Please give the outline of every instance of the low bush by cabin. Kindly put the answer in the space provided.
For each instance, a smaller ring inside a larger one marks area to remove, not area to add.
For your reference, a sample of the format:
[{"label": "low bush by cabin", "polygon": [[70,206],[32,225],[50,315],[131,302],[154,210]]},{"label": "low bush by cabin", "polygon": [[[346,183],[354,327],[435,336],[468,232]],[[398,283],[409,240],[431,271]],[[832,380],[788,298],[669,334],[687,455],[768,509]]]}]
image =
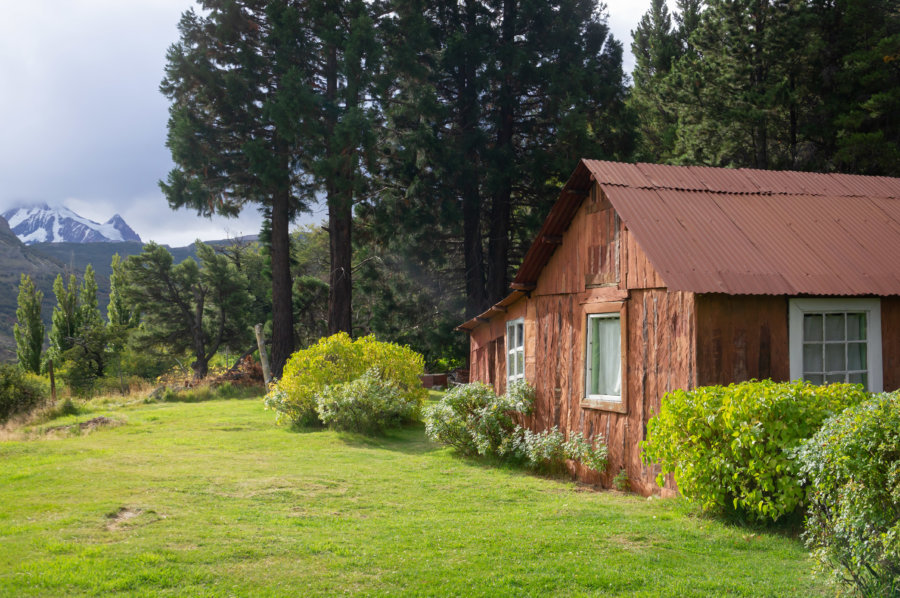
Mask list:
[{"label": "low bush by cabin", "polygon": [[643,444],[643,457],[646,463],[658,463],[663,467],[657,482],[662,485],[665,475],[673,473],[680,493],[704,509],[721,512],[733,510],[756,521],[775,521],[792,514],[805,505],[807,492],[800,479],[800,463],[793,453],[803,441],[813,436],[827,418],[863,401],[867,395],[860,385],[840,384],[818,386],[805,382],[780,383],[764,380],[721,386],[700,387],[690,391],[678,390],[662,396],[660,413],[647,423],[647,439]]}]

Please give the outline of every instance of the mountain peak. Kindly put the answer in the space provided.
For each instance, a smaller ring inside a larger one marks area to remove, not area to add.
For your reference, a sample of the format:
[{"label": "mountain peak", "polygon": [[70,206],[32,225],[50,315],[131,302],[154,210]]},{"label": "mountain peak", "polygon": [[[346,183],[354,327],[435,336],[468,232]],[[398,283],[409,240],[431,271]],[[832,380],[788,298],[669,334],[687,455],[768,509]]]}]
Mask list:
[{"label": "mountain peak", "polygon": [[132,241],[141,242],[140,238],[137,234],[125,221],[117,212],[104,224],[111,226],[120,233],[123,241]]},{"label": "mountain peak", "polygon": [[2,214],[17,237],[25,244],[65,242],[83,243],[98,242],[141,241],[139,237],[118,214],[102,225],[79,215],[65,207],[50,208],[47,204],[35,204],[12,209]]}]

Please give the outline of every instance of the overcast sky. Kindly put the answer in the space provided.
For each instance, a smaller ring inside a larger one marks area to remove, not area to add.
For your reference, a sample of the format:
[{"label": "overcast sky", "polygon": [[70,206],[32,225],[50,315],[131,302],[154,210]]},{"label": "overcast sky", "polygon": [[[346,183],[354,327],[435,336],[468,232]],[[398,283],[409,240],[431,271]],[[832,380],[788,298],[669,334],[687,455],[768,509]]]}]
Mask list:
[{"label": "overcast sky", "polygon": [[[205,219],[188,210],[171,211],[156,184],[171,168],[171,158],[165,144],[168,101],[157,91],[164,70],[166,49],[177,39],[177,23],[182,12],[194,4],[188,0],[29,0],[5,2],[0,27],[0,213],[21,203],[43,202],[66,206],[85,217],[103,223],[118,212],[142,238],[181,247],[198,238],[209,240],[259,232],[260,218],[255,209],[248,209],[237,219]],[[626,46],[626,72],[631,72],[630,35],[650,1],[608,0],[609,21],[614,34]],[[305,219],[316,223],[326,217],[322,209]]]}]

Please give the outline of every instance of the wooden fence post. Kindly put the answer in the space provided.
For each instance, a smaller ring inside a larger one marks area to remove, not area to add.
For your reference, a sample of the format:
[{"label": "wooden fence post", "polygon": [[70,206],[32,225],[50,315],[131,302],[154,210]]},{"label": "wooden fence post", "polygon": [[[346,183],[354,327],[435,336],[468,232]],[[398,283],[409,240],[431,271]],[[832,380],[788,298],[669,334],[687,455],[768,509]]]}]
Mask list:
[{"label": "wooden fence post", "polygon": [[51,400],[55,403],[57,399],[56,392],[55,379],[53,365],[53,360],[49,358],[48,363],[48,371],[50,379],[51,391]]},{"label": "wooden fence post", "polygon": [[254,328],[262,367],[265,384],[268,386],[271,381],[271,377],[262,329],[262,324],[257,324]]}]

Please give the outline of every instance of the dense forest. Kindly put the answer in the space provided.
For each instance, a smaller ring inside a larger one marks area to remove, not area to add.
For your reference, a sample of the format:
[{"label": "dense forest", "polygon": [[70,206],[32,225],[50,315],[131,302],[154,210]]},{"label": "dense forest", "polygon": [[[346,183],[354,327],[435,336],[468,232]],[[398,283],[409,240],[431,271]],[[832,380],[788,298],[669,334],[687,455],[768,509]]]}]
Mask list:
[{"label": "dense forest", "polygon": [[[251,324],[266,322],[276,376],[292,351],[337,330],[407,344],[425,355],[429,369],[444,369],[465,363],[465,339],[452,328],[499,300],[559,190],[579,158],[900,176],[900,8],[891,0],[676,0],[672,12],[664,0],[652,0],[629,42],[637,63],[630,77],[623,71],[623,45],[610,34],[604,6],[594,0],[329,0],[203,0],[181,17],[179,41],[170,48],[161,89],[170,102],[168,141],[175,167],[160,185],[173,208],[189,206],[201,214],[237,214],[245,205],[256,205],[267,218],[258,243],[198,249],[198,257],[175,265],[165,248],[149,244],[141,254],[113,264],[109,314],[100,317],[92,272],[54,285],[56,300],[48,354],[64,362],[71,378],[97,379],[111,374],[149,375],[185,360],[201,378],[218,352],[238,356],[253,348]],[[291,231],[293,219],[318,202],[328,205],[328,221],[321,226]],[[20,362],[36,369],[34,332],[21,320]],[[34,312],[35,289],[22,279],[22,318]]]}]

